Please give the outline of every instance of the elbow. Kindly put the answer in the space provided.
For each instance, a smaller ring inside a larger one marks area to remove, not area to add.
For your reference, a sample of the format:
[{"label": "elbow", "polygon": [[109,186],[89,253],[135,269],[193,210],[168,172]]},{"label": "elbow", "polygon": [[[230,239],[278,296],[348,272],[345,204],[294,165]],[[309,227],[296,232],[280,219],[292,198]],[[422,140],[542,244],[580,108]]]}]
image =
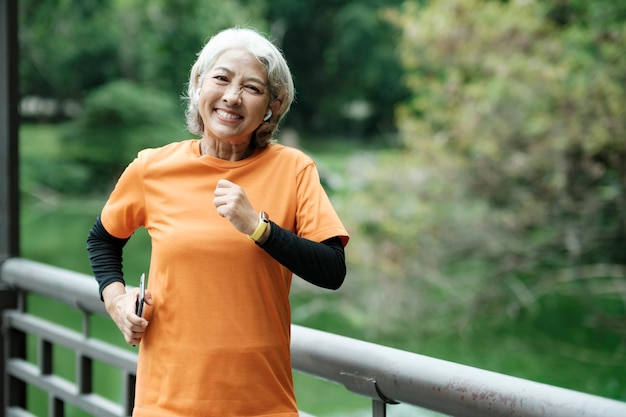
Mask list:
[{"label": "elbow", "polygon": [[336,272],[336,273],[332,275],[328,281],[329,286],[326,286],[327,289],[334,290],[338,290],[343,284],[345,280],[346,274],[346,268],[345,264],[343,264],[341,269]]},{"label": "elbow", "polygon": [[336,258],[332,271],[328,271],[330,276],[328,281],[331,285],[326,288],[333,290],[337,290],[343,285],[347,273],[347,269],[343,247],[338,247],[340,248],[335,248],[335,252]]},{"label": "elbow", "polygon": [[299,277],[312,284],[319,287],[330,290],[338,290],[342,285],[345,279],[346,273],[346,269],[344,264],[343,267],[334,271],[320,271],[316,274],[298,274]]},{"label": "elbow", "polygon": [[331,285],[327,287],[327,289],[335,291],[339,289],[342,285],[344,281],[345,276],[344,278],[342,278],[333,282],[332,283]]}]

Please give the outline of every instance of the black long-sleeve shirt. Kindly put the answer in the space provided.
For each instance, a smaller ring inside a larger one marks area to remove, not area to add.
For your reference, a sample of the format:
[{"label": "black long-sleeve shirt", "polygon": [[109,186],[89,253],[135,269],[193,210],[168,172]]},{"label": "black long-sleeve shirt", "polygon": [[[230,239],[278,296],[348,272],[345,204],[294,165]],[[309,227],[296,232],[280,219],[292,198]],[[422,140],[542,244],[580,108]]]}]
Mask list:
[{"label": "black long-sleeve shirt", "polygon": [[[339,237],[334,237],[321,242],[316,242],[300,237],[272,222],[268,239],[259,246],[280,263],[298,276],[315,285],[329,289],[337,289],[342,285],[346,274],[345,255],[343,246]],[[114,282],[125,283],[122,269],[123,249],[129,238],[122,239],[112,236],[103,226],[101,221],[98,217],[89,233],[87,240],[87,249],[89,256],[92,270],[99,285],[100,296],[105,287]]]}]

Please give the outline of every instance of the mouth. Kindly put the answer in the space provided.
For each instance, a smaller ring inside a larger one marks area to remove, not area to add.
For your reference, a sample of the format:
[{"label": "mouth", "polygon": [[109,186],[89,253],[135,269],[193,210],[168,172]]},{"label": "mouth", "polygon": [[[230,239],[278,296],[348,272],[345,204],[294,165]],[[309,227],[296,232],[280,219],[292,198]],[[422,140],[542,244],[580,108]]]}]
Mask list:
[{"label": "mouth", "polygon": [[222,109],[218,109],[220,108],[214,110],[218,117],[222,119],[231,120],[239,120],[244,119],[242,118],[244,117],[239,114]]}]

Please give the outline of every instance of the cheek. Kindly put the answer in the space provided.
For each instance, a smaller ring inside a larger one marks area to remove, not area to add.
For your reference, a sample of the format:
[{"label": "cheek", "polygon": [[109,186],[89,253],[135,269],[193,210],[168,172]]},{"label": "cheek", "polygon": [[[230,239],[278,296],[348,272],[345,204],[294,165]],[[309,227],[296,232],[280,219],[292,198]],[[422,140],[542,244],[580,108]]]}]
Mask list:
[{"label": "cheek", "polygon": [[205,95],[202,92],[201,94],[196,101],[197,108],[200,114],[203,116],[207,113],[210,109],[209,101],[207,100]]}]

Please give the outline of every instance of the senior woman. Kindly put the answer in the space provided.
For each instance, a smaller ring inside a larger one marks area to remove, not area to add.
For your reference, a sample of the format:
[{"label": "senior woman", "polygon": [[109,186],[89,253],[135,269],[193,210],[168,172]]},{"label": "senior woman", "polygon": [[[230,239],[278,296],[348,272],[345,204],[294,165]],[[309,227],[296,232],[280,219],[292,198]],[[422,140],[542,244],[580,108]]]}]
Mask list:
[{"label": "senior woman", "polygon": [[[290,417],[298,416],[290,364],[290,316],[289,295],[292,273],[322,288],[337,289],[342,285],[346,272],[344,248],[350,238],[321,185],[314,161],[301,151],[275,143],[272,137],[295,97],[289,66],[278,49],[262,35],[251,29],[231,28],[218,33],[204,46],[191,70],[188,88],[187,124],[189,131],[202,137],[141,151],[123,172],[88,236],[87,247],[92,267],[107,311],[129,344],[140,344],[136,386],[135,417],[243,416]],[[144,226],[151,236],[152,249],[144,318],[136,315],[137,289],[126,291],[122,267],[122,249],[135,230]]]}]

